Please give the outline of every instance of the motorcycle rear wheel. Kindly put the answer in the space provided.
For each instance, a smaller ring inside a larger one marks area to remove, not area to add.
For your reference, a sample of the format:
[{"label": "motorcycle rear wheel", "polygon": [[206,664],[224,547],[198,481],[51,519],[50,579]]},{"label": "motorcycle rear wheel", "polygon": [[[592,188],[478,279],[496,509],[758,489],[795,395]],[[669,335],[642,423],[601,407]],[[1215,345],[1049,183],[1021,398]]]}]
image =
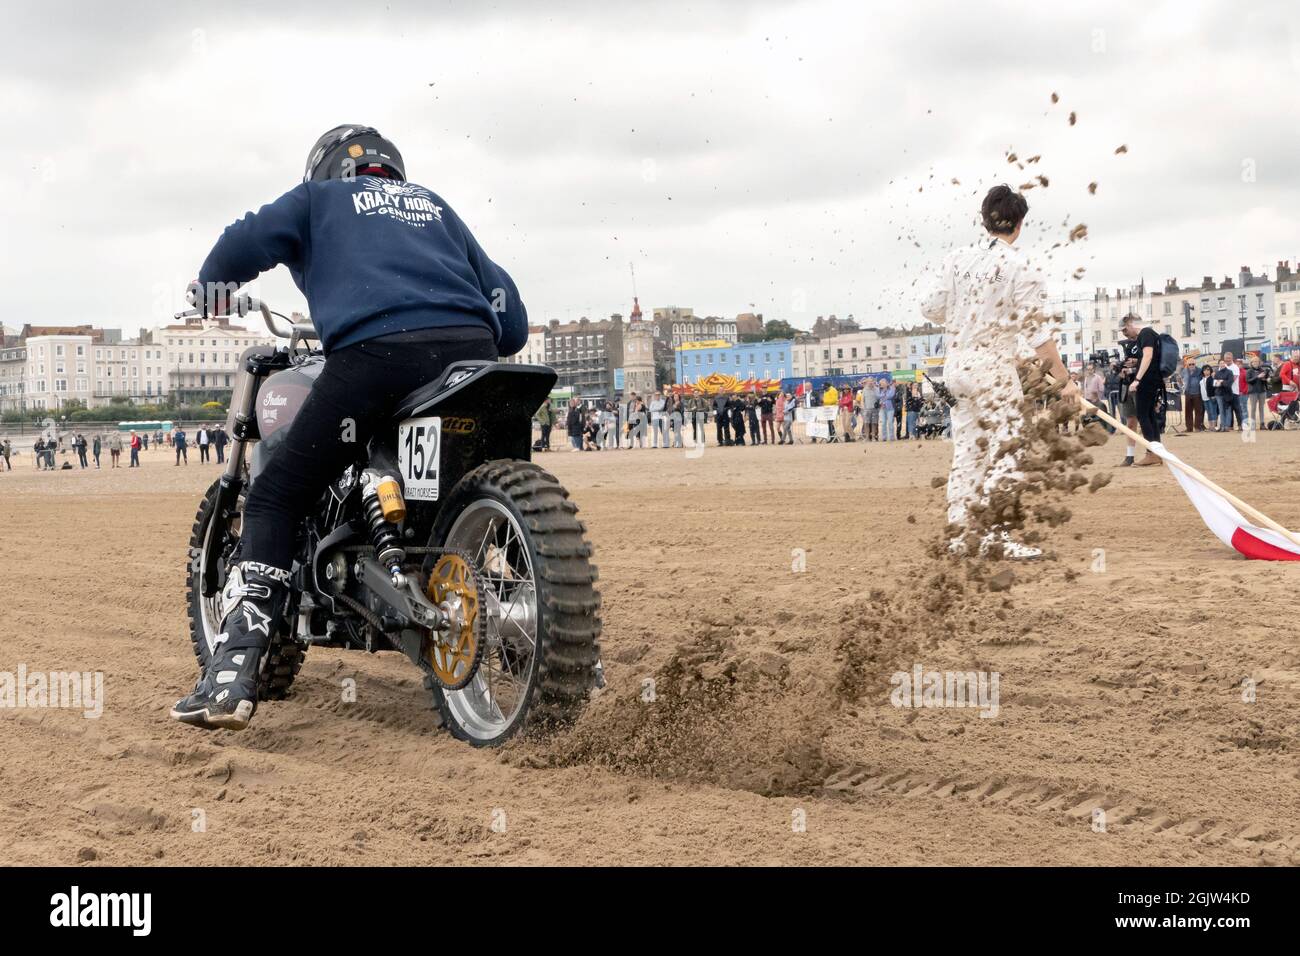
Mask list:
[{"label": "motorcycle rear wheel", "polygon": [[554,476],[532,462],[505,459],[485,463],[464,477],[450,493],[435,523],[429,544],[468,554],[483,593],[487,620],[483,658],[471,683],[457,692],[442,689],[430,675],[425,682],[450,734],[477,747],[498,746],[525,727],[544,732],[570,723],[579,715],[596,683],[601,624],[596,568],[589,561],[592,550],[567,492]]}]

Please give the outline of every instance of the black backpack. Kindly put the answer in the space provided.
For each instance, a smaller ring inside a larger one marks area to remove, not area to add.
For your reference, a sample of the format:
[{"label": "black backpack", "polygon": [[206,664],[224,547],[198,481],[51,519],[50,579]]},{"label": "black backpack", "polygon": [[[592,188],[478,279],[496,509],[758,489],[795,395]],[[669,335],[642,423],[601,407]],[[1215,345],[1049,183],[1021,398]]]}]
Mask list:
[{"label": "black backpack", "polygon": [[1170,333],[1160,333],[1159,338],[1160,345],[1159,364],[1159,370],[1162,377],[1166,378],[1174,374],[1181,364],[1179,344]]}]

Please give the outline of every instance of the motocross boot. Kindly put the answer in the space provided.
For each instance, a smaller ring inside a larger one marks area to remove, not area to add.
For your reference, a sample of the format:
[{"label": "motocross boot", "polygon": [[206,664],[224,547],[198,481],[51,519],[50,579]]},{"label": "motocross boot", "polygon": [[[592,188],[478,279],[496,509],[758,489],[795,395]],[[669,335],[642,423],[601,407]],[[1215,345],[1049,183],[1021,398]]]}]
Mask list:
[{"label": "motocross boot", "polygon": [[256,708],[260,663],[280,622],[288,594],[289,572],[258,562],[242,561],[231,568],[223,594],[226,612],[209,662],[193,692],[175,703],[170,713],[175,720],[205,728],[240,730],[248,725]]}]

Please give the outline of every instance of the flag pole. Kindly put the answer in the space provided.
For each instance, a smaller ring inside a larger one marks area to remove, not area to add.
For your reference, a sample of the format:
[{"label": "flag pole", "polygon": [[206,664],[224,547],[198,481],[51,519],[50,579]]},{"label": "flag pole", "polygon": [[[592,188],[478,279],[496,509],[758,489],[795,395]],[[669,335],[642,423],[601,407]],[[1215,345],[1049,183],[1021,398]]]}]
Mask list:
[{"label": "flag pole", "polygon": [[[1223,489],[1195,469],[1175,457],[1172,461],[1161,456],[1162,461],[1179,470],[1208,489],[1221,496],[1258,525],[1268,528],[1278,533],[1300,548],[1300,537],[1264,514]],[[1084,410],[1093,414],[1145,449],[1155,454],[1160,454],[1152,449],[1151,444],[1144,437],[1128,428],[1095,405],[1080,397],[1079,400]]]}]

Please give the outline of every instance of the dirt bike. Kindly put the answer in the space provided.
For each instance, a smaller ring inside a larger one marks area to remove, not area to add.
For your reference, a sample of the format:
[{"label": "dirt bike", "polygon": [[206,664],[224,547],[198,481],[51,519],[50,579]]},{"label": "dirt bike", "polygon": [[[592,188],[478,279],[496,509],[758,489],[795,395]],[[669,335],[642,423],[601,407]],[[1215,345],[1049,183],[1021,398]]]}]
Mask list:
[{"label": "dirt bike", "polygon": [[[462,360],[402,400],[388,425],[367,442],[294,530],[296,553],[285,615],[260,667],[259,700],[285,698],[312,644],[369,651],[398,650],[421,668],[434,705],[451,734],[476,746],[497,746],[524,727],[560,726],[576,718],[600,678],[597,574],[577,509],[558,480],[530,460],[532,416],[555,384],[557,374],[547,367]],[[189,545],[187,588],[191,641],[201,669],[212,653],[226,608],[223,593],[228,569],[239,557],[242,503],[319,377],[325,360],[311,325],[296,324],[246,295],[235,312],[260,312],[270,332],[288,344],[250,347],[242,354],[227,427],[233,442],[223,474],[206,492],[196,516]]]}]

